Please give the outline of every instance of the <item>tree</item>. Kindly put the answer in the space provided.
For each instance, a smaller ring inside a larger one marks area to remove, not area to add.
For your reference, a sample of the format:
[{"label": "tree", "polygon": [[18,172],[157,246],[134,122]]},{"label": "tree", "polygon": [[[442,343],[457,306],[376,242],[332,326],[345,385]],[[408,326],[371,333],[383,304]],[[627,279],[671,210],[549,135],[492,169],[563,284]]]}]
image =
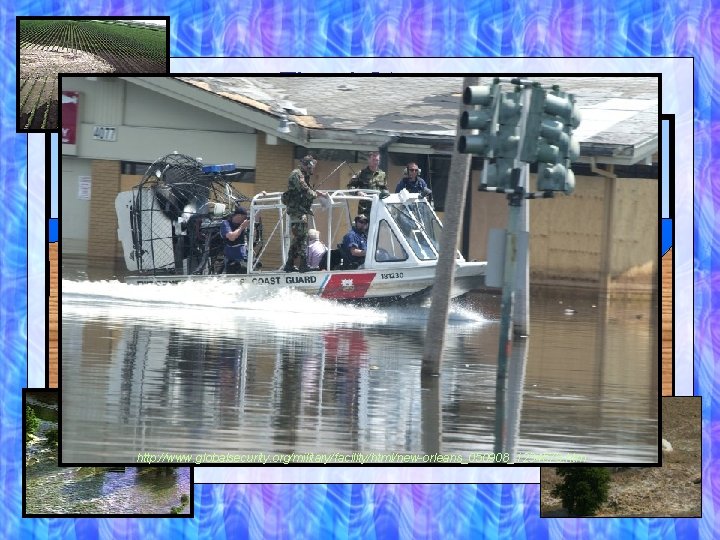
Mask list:
[{"label": "tree", "polygon": [[35,433],[39,426],[40,420],[36,416],[33,410],[30,406],[26,406],[26,441],[30,439],[30,435]]},{"label": "tree", "polygon": [[572,516],[592,516],[603,503],[607,501],[609,489],[610,473],[608,469],[603,467],[556,467],[557,474],[563,478],[562,482],[553,488],[552,494],[561,499],[564,506]]}]

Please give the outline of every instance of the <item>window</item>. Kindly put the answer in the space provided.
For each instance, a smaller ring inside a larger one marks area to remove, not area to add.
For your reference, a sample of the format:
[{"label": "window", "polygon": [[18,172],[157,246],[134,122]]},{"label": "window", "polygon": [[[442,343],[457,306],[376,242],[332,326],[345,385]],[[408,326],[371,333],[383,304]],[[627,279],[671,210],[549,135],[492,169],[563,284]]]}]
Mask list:
[{"label": "window", "polygon": [[417,202],[413,205],[409,205],[408,208],[413,214],[416,219],[421,225],[426,235],[433,245],[435,250],[439,252],[439,241],[442,228],[440,224],[429,205]]},{"label": "window", "polygon": [[450,164],[450,156],[440,155],[433,155],[428,157],[429,166],[428,170],[424,172],[423,178],[427,181],[428,187],[432,190],[433,202],[436,211],[445,211],[445,202],[448,183]]},{"label": "window", "polygon": [[382,220],[378,229],[375,256],[375,262],[394,262],[407,260],[408,256],[407,253],[390,227],[386,220]]},{"label": "window", "polygon": [[[404,154],[394,153],[390,155],[391,164],[404,166],[411,161],[417,163],[421,170],[420,176],[426,181],[428,186],[432,191],[433,204],[436,211],[444,211],[445,200],[448,182],[450,165],[450,156],[439,154],[428,155],[424,154]],[[394,189],[395,183],[392,184]]]},{"label": "window", "polygon": [[[417,214],[418,210],[409,205],[407,207],[403,204],[388,204],[387,207],[391,215],[416,256],[421,260],[433,260],[437,259],[437,253],[431,245],[428,235],[434,235],[434,232],[425,230],[425,225],[418,219]],[[420,206],[417,202],[415,206]]]},{"label": "window", "polygon": [[149,163],[134,162],[126,161],[121,161],[121,174],[130,175],[139,175],[144,176],[150,166]]}]

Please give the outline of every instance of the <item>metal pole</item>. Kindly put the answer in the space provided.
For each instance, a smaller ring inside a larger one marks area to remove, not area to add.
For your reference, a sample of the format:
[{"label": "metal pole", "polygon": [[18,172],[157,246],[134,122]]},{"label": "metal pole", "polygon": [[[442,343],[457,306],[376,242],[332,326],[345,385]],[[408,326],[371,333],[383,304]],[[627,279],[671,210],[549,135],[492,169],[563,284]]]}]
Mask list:
[{"label": "metal pole", "polygon": [[[526,234],[528,238],[527,242],[523,243],[524,255],[524,264],[522,268],[517,269],[518,275],[515,283],[517,290],[513,322],[513,332],[515,337],[529,336],[530,332],[529,319],[529,215],[530,205],[528,201],[524,201],[520,214],[518,230]],[[529,191],[529,163],[523,165],[521,182],[526,192]]]},{"label": "metal pole", "polygon": [[[511,357],[514,332],[514,323],[518,322],[520,327],[529,325],[517,320],[514,311],[517,274],[524,270],[518,267],[518,235],[527,228],[527,206],[524,197],[528,182],[527,174],[529,170],[526,164],[522,165],[517,158],[521,153],[525,135],[529,94],[523,90],[523,110],[520,122],[520,146],[515,157],[511,186],[515,191],[507,195],[509,205],[505,252],[505,258],[501,307],[501,319],[498,354],[498,365],[496,377],[496,402],[495,447],[496,451],[501,450],[505,436],[504,430],[505,404],[505,389],[507,374],[508,358]],[[523,303],[523,307],[518,311],[523,311],[523,318],[527,317],[528,311],[524,308],[527,297],[527,288],[519,287],[517,296]]]},{"label": "metal pole", "polygon": [[520,224],[524,198],[522,193],[508,194],[509,204],[508,226],[506,236],[505,260],[501,306],[501,319],[498,354],[498,363],[496,379],[496,398],[495,451],[501,451],[502,443],[505,439],[504,427],[505,409],[505,392],[508,360],[512,352],[513,328],[513,311],[515,294],[516,265],[518,248],[517,239]]},{"label": "metal pole", "polygon": [[[523,244],[525,251],[523,259],[525,263],[523,268],[516,269],[518,276],[513,286],[518,285],[516,298],[517,308],[514,313],[513,324],[515,336],[528,336],[530,331],[529,323],[529,205],[527,201],[521,205],[521,211],[518,217],[518,226],[517,231],[528,234],[528,242]],[[523,110],[520,123],[520,143],[517,156],[522,154],[522,147],[525,143],[528,115],[530,107],[531,89],[527,87],[522,92]],[[529,164],[515,159],[515,166],[522,168],[519,183],[525,193],[529,193]]]},{"label": "metal pole", "polygon": [[[422,377],[439,375],[441,365],[453,279],[454,278],[457,243],[464,212],[467,187],[470,171],[471,155],[458,153],[456,146],[453,150],[445,204],[448,211],[445,212],[443,231],[440,238],[439,253],[427,326],[421,373]],[[479,77],[464,77],[461,94],[467,86],[479,85]],[[460,105],[460,112],[472,109],[472,105]],[[456,133],[461,131],[459,113]]]},{"label": "metal pole", "polygon": [[515,463],[517,455],[517,444],[519,436],[519,430],[523,401],[523,391],[528,351],[529,347],[529,340],[520,340],[513,349],[508,368],[506,384],[496,384],[496,407],[494,453],[509,453],[509,463]]}]

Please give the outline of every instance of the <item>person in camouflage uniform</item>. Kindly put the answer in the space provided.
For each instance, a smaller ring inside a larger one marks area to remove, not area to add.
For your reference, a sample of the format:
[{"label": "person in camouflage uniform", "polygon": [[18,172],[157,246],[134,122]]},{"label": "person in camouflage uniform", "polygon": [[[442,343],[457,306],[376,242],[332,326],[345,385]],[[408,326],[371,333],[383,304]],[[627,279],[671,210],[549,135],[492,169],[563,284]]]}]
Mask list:
[{"label": "person in camouflage uniform", "polygon": [[[379,168],[380,160],[380,156],[379,152],[375,151],[368,154],[368,165],[357,175],[353,176],[348,184],[348,189],[372,189],[381,191],[380,197],[382,198],[388,194],[386,179],[386,173]],[[366,215],[369,219],[372,204],[368,201],[360,201],[358,205],[358,213]]]},{"label": "person in camouflage uniform", "polygon": [[287,272],[307,270],[307,240],[308,222],[307,215],[312,214],[311,207],[316,196],[327,197],[327,194],[313,190],[309,185],[309,180],[314,171],[316,162],[310,154],[301,159],[299,167],[291,172],[288,181],[288,190],[283,194],[282,201],[286,206],[287,212],[290,220],[293,237],[290,245],[287,260],[283,270]]}]

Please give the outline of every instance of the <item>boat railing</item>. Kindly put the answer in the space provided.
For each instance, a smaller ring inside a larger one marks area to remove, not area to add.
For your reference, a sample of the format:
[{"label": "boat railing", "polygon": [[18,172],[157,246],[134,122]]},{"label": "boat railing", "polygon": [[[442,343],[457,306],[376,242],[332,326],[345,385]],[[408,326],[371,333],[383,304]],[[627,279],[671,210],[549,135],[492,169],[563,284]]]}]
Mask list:
[{"label": "boat railing", "polygon": [[[280,240],[274,245],[281,251],[280,258],[285,265],[290,238],[289,224],[286,218],[286,207],[282,202],[282,192],[263,192],[257,194],[252,198],[250,209],[250,219],[257,223],[258,216],[272,215],[273,210],[277,211],[273,228],[263,241],[259,253],[249,249],[247,265],[250,273],[258,272],[260,267],[258,263],[266,253],[276,235],[280,234]],[[327,211],[327,219],[320,220],[324,223],[322,229],[330,251],[334,248],[333,234],[344,224],[348,231],[352,223],[353,217],[349,203],[353,201],[376,201],[381,192],[379,190],[339,189],[324,190],[328,197],[317,197],[312,206],[314,212],[310,223],[319,228],[316,222],[316,213],[321,209]],[[254,229],[250,231],[249,245],[255,245]],[[330,257],[328,256],[326,269],[330,269]],[[338,210],[343,213],[338,216],[332,212]]]},{"label": "boat railing", "polygon": [[[374,195],[378,195],[382,192],[380,190],[362,189],[352,189],[320,190],[327,194],[333,203],[341,202],[345,200],[372,200]],[[263,191],[252,197],[251,206],[261,206],[264,208],[276,205],[284,207],[281,200],[283,192],[267,192]],[[322,199],[318,198],[313,205],[322,205]]]}]

